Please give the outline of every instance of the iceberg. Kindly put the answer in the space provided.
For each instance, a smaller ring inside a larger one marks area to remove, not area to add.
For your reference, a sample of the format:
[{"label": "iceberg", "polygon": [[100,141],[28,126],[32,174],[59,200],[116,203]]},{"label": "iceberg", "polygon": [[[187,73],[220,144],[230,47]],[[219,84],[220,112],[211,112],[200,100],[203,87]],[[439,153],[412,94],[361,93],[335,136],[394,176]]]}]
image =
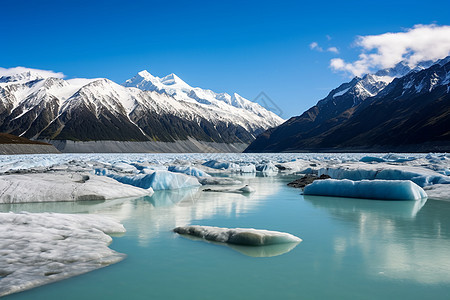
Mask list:
[{"label": "iceberg", "polygon": [[203,185],[238,185],[242,183],[241,181],[232,178],[222,177],[201,177],[197,179],[199,180],[199,182]]},{"label": "iceberg", "polygon": [[427,195],[423,189],[411,181],[407,180],[370,180],[354,181],[345,179],[341,180],[329,179],[315,181],[311,184],[306,186],[304,190],[304,195],[312,195],[356,198],[386,200],[419,200],[427,197]]},{"label": "iceberg", "polygon": [[175,173],[167,171],[155,171],[151,174],[126,175],[108,174],[107,176],[116,180],[124,184],[130,185],[144,189],[163,190],[185,188],[189,187],[200,186],[199,181],[194,177],[179,173]]},{"label": "iceberg", "polygon": [[233,189],[213,189],[207,188],[209,189],[205,189],[202,191],[209,192],[221,192],[230,193],[249,194],[255,192],[255,189],[249,186],[250,185],[245,185],[244,187]]},{"label": "iceberg", "polygon": [[237,244],[235,245],[257,246],[261,246],[278,244],[289,243],[298,243],[302,241],[300,238],[290,234],[281,232],[264,230],[259,230],[251,228],[233,228],[235,229],[206,226],[191,225],[193,226],[177,227],[172,231],[179,234],[198,237],[206,240],[224,243]]},{"label": "iceberg", "polygon": [[247,165],[240,166],[240,172],[243,173],[256,173],[256,170],[255,165],[251,164]]},{"label": "iceberg", "polygon": [[126,256],[116,252],[107,247],[113,241],[108,234],[125,232],[124,227],[119,223],[109,218],[97,215],[42,213],[0,213],[0,297],[91,271],[120,261]]},{"label": "iceberg", "polygon": [[130,186],[118,182],[108,177],[84,174],[63,172],[57,173],[32,173],[8,175],[4,175],[0,176],[0,203],[16,203],[39,202],[72,201],[97,200],[106,200],[119,198],[138,197],[151,195],[153,191]]},{"label": "iceberg", "polygon": [[138,171],[138,169],[134,166],[127,163],[121,162],[119,162],[112,165],[112,169],[119,172],[128,173],[137,173]]},{"label": "iceberg", "polygon": [[347,163],[325,168],[321,168],[319,171],[319,175],[325,174],[334,179],[365,180],[363,179],[372,180],[376,179],[385,180],[410,180],[422,187],[435,184],[450,184],[450,177],[441,174],[432,170],[420,167],[411,166],[395,165],[384,163],[373,164],[359,163]]},{"label": "iceberg", "polygon": [[213,169],[223,170],[238,171],[240,170],[240,166],[234,163],[216,160],[211,160],[204,163],[202,165]]},{"label": "iceberg", "polygon": [[190,176],[201,177],[210,177],[212,176],[203,171],[197,168],[189,166],[169,166],[168,169],[168,171],[178,173],[182,173]]},{"label": "iceberg", "polygon": [[268,174],[276,174],[280,171],[279,170],[273,163],[267,163],[265,164],[260,164],[256,166],[256,171]]},{"label": "iceberg", "polygon": [[429,186],[428,186],[424,188],[424,189],[428,195],[429,199],[435,200],[439,200],[450,201],[450,184],[437,184]]}]

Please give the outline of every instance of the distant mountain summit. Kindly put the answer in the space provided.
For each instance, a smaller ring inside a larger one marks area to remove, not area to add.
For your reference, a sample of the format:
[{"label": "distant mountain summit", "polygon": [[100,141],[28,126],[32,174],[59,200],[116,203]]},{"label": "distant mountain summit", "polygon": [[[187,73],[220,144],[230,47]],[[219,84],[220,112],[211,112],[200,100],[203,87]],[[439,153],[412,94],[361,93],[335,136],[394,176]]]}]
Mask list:
[{"label": "distant mountain summit", "polygon": [[[163,78],[154,77],[145,70],[126,82],[125,87],[105,78],[95,79],[74,79],[66,80],[50,77],[46,78],[31,72],[26,72],[0,77],[0,131],[36,140],[43,140],[63,146],[66,141],[79,142],[114,141],[121,142],[170,143],[153,151],[202,151],[199,147],[190,148],[184,144],[188,141],[193,145],[198,145],[195,141],[206,143],[214,150],[215,144],[234,144],[245,145],[249,143],[260,133],[283,122],[281,118],[257,104],[243,98],[238,95],[218,94],[211,91],[191,87],[173,73]],[[90,143],[87,151],[109,151],[95,148],[105,147],[105,143]],[[234,147],[227,148],[222,145],[219,151],[237,151]],[[181,148],[174,144],[180,141],[184,143]]]},{"label": "distant mountain summit", "polygon": [[301,115],[290,119],[278,127],[269,129],[258,137],[245,151],[250,152],[283,152],[340,151],[450,151],[450,98],[449,94],[450,72],[450,57],[434,62],[424,62],[412,69],[404,63],[399,63],[393,68],[379,71],[374,74],[368,74],[361,78],[357,77],[333,90],[327,96]]},{"label": "distant mountain summit", "polygon": [[[242,112],[245,111],[262,118],[263,126],[272,127],[280,124],[283,120],[273,112],[269,111],[258,104],[248,100],[236,93],[230,95],[227,93],[216,93],[211,90],[190,86],[180,78],[173,73],[161,78],[152,75],[145,70],[140,72],[134,77],[126,81],[123,85],[127,87],[135,87],[143,90],[154,91],[167,94],[180,101],[189,102],[199,104],[203,104],[226,111],[237,113],[237,117],[242,116]],[[248,119],[249,123],[252,123],[256,120]],[[234,108],[243,109],[241,110],[235,110]]]}]

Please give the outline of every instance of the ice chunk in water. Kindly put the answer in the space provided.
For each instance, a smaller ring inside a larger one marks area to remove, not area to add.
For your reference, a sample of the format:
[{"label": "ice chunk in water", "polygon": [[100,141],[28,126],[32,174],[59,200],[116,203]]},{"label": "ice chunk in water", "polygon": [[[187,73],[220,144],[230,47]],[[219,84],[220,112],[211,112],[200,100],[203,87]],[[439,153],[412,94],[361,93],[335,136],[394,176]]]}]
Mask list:
[{"label": "ice chunk in water", "polygon": [[175,173],[167,171],[156,171],[151,174],[144,175],[144,174],[126,176],[122,175],[108,174],[107,176],[112,178],[122,183],[146,189],[152,188],[154,190],[163,190],[183,188],[196,186],[200,185],[199,181],[194,177],[188,176],[184,174],[179,173]]},{"label": "ice chunk in water", "polygon": [[255,246],[259,246],[289,243],[298,243],[302,241],[300,238],[290,234],[281,232],[264,230],[259,230],[251,228],[233,228],[235,229],[206,226],[202,226],[192,225],[193,226],[178,227],[173,230],[177,233],[194,236],[202,238],[206,240],[240,245]]},{"label": "ice chunk in water", "polygon": [[73,215],[49,213],[0,213],[0,297],[6,295],[77,275],[117,262],[123,259],[125,255],[116,252],[107,247],[113,241],[106,233],[120,233],[125,232],[124,227],[119,223],[109,218],[97,215],[85,215],[79,214]]},{"label": "ice chunk in water", "polygon": [[63,201],[96,200],[104,200],[129,197],[138,197],[151,195],[153,191],[141,189],[120,183],[110,178],[91,174],[60,172],[56,173],[30,173],[15,175],[4,175],[0,176],[0,203],[48,202]]},{"label": "ice chunk in water", "polygon": [[423,189],[414,183],[408,180],[365,180],[359,181],[327,179],[315,181],[311,184],[306,186],[304,190],[304,195],[314,195],[357,198],[387,200],[417,200],[428,197]]},{"label": "ice chunk in water", "polygon": [[210,168],[222,170],[238,171],[240,170],[240,166],[234,163],[222,161],[215,160],[211,160],[204,163],[202,164]]},{"label": "ice chunk in water", "polygon": [[181,173],[192,176],[199,177],[210,177],[210,175],[203,171],[197,168],[190,166],[169,166],[168,171],[172,172]]}]

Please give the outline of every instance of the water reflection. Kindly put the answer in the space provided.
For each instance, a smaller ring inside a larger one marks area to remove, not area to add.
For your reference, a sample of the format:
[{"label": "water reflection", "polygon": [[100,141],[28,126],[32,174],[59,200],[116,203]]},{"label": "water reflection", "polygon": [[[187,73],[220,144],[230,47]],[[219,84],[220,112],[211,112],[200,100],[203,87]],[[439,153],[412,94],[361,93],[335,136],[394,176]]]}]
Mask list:
[{"label": "water reflection", "polygon": [[345,230],[345,235],[339,231],[333,238],[334,255],[333,260],[338,267],[345,259],[359,255],[363,256],[361,268],[366,272],[368,276],[383,277],[400,280],[411,280],[426,284],[433,284],[450,283],[450,223],[450,207],[438,201],[429,200],[426,206],[424,201],[381,201],[311,196],[304,199],[315,207],[325,210],[334,217],[352,226],[357,226],[355,230]]},{"label": "water reflection", "polygon": [[275,178],[240,177],[239,178],[243,183],[240,187],[247,183],[257,191],[249,195],[245,195],[233,193],[211,193],[203,192],[202,189],[207,187],[179,189],[175,190],[157,191],[150,197],[131,198],[101,201],[67,202],[34,203],[16,204],[6,204],[0,205],[0,211],[6,212],[11,211],[17,212],[21,211],[36,212],[81,213],[95,213],[110,216],[123,223],[128,231],[127,235],[136,235],[141,246],[147,246],[153,238],[157,238],[160,234],[169,232],[175,227],[188,225],[195,222],[201,223],[219,216],[227,218],[235,218],[247,213],[253,212],[265,200],[266,196],[277,192],[279,186],[273,184]]},{"label": "water reflection", "polygon": [[426,203],[427,198],[415,201],[394,201],[374,200],[351,198],[332,197],[318,196],[304,195],[303,198],[314,206],[320,208],[324,209],[337,215],[354,215],[355,211],[361,214],[370,214],[379,217],[393,217],[414,218]]},{"label": "water reflection", "polygon": [[147,200],[155,207],[169,207],[174,205],[182,201],[188,200],[189,201],[195,202],[195,196],[199,189],[198,186],[194,188],[188,188],[172,190],[163,190],[157,191],[150,197],[144,197],[141,199]]},{"label": "water reflection", "polygon": [[182,238],[198,242],[202,242],[217,245],[224,246],[232,249],[238,252],[247,256],[254,257],[272,257],[281,255],[289,252],[295,248],[299,243],[288,243],[271,245],[261,246],[247,246],[230,244],[217,242],[213,241],[209,241],[198,237],[186,235],[178,235]]}]

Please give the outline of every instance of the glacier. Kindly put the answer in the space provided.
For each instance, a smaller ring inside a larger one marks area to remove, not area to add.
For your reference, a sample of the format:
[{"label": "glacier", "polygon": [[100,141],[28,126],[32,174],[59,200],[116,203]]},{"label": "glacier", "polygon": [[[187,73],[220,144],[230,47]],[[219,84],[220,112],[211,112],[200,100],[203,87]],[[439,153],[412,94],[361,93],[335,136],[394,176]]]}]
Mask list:
[{"label": "glacier", "polygon": [[232,228],[234,229],[208,226],[204,226],[192,225],[193,226],[176,227],[173,231],[178,234],[195,236],[206,240],[240,245],[253,246],[261,246],[278,244],[289,243],[298,243],[302,241],[300,238],[290,234],[281,232],[264,230],[259,230],[251,228]]},{"label": "glacier", "polygon": [[341,197],[369,199],[386,200],[420,200],[428,197],[424,190],[416,184],[408,180],[370,180],[354,181],[346,179],[341,180],[331,179],[326,179],[324,180],[317,180],[305,187],[304,191],[304,195],[313,195]]},{"label": "glacier", "polygon": [[39,213],[0,213],[0,297],[91,271],[121,261],[126,256],[108,248],[113,239],[107,234],[116,233],[124,233],[125,229],[121,224],[110,218],[98,215]]}]

